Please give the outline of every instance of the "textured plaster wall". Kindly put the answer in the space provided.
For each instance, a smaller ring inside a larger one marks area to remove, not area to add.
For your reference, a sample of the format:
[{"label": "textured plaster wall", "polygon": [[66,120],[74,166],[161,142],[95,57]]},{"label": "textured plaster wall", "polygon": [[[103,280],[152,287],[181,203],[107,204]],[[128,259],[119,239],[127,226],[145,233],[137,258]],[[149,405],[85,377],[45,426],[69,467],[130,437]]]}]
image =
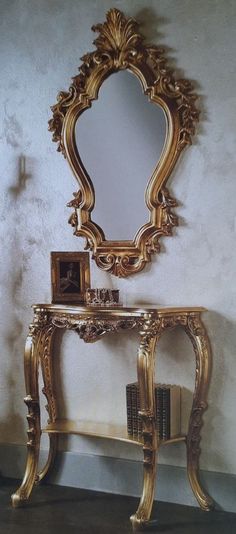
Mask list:
[{"label": "textured plaster wall", "polygon": [[[202,468],[236,474],[235,446],[236,436],[235,402],[236,398],[236,371],[235,350],[236,342],[235,235],[236,227],[235,206],[236,184],[235,128],[236,86],[235,52],[236,36],[236,4],[234,0],[175,0],[143,1],[119,0],[111,4],[142,21],[147,40],[168,46],[172,65],[181,70],[177,74],[196,81],[196,89],[200,95],[201,121],[195,143],[184,155],[171,182],[171,191],[179,201],[178,214],[181,223],[174,236],[163,241],[162,254],[153,258],[152,264],[143,272],[127,280],[117,280],[91,266],[92,284],[98,286],[119,287],[126,295],[129,303],[147,302],[168,305],[204,305],[210,310],[205,319],[212,343],[214,363],[209,399],[209,409],[205,417],[202,447]],[[0,99],[1,118],[0,129],[1,153],[0,167],[1,185],[1,293],[0,430],[2,442],[25,443],[25,408],[23,404],[24,388],[22,357],[27,326],[31,318],[30,304],[50,301],[50,277],[49,256],[51,250],[82,250],[84,241],[74,238],[67,222],[69,211],[65,206],[76,187],[75,181],[63,157],[58,154],[47,130],[50,108],[59,90],[68,88],[70,77],[76,73],[82,55],[91,48],[92,34],[89,29],[94,23],[103,21],[106,10],[111,7],[110,1],[74,0],[0,0],[0,44],[1,66]],[[109,337],[92,346],[85,346],[74,333],[65,335],[56,355],[61,373],[58,382],[61,411],[72,417],[122,421],[125,416],[124,385],[135,378],[135,357],[137,338],[135,334],[119,337]],[[170,333],[163,338],[158,355],[160,379],[185,385],[185,411],[189,408],[189,391],[193,388],[194,363],[189,342],[182,333]],[[70,449],[115,456],[141,458],[141,453],[117,443],[81,438],[73,439],[61,445]],[[183,446],[176,446],[161,453],[161,462],[185,465]]]}]

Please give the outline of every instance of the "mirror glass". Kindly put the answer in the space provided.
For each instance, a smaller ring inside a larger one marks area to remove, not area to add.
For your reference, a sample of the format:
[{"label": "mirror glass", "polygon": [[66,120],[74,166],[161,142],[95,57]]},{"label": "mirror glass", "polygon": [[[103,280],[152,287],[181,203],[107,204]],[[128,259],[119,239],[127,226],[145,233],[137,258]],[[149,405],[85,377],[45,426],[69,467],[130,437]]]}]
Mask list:
[{"label": "mirror glass", "polygon": [[95,194],[95,206],[91,216],[93,221],[100,226],[105,234],[106,240],[132,240],[141,226],[149,221],[149,211],[145,202],[145,191],[152,173],[160,158],[166,140],[166,118],[163,110],[159,105],[149,102],[148,98],[144,95],[138,78],[127,71],[121,71],[110,76],[101,86],[98,99],[93,102],[91,107],[81,114],[76,123],[75,134],[77,148],[82,162],[93,183]]}]

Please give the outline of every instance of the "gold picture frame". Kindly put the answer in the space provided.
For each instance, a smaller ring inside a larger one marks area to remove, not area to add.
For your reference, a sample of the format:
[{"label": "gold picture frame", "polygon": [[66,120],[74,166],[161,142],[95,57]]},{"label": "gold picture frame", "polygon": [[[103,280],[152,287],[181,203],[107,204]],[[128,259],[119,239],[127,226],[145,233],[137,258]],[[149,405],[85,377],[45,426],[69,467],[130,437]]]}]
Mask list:
[{"label": "gold picture frame", "polygon": [[53,251],[51,254],[51,276],[52,298],[52,303],[68,303],[81,304],[85,303],[85,297],[86,289],[90,287],[90,276],[89,253],[85,252],[59,252]]},{"label": "gold picture frame", "polygon": [[[49,129],[53,134],[53,141],[58,142],[58,149],[66,158],[80,186],[68,206],[74,208],[69,220],[75,235],[84,237],[86,241],[85,248],[91,250],[98,267],[117,276],[124,277],[142,270],[154,252],[160,252],[160,237],[171,235],[174,226],[178,225],[178,217],[171,211],[178,203],[170,196],[166,183],[183,149],[190,144],[192,136],[195,132],[195,124],[199,116],[195,103],[197,96],[192,92],[193,86],[187,79],[176,79],[165,58],[164,49],[156,45],[144,44],[144,38],[138,30],[138,23],[132,18],[128,18],[118,9],[108,10],[105,23],[93,26],[92,30],[100,34],[94,42],[96,50],[83,56],[79,74],[74,77],[68,92],[59,92],[56,104],[52,107],[53,117],[49,122]],[[160,158],[146,186],[145,197],[146,206],[149,211],[149,221],[138,228],[133,240],[120,240],[112,241],[106,240],[104,231],[91,217],[95,202],[95,192],[92,179],[83,165],[76,142],[75,125],[81,114],[91,107],[93,101],[98,98],[100,87],[111,74],[126,69],[139,79],[144,93],[151,102],[160,106],[165,114],[167,131],[164,147]]]}]

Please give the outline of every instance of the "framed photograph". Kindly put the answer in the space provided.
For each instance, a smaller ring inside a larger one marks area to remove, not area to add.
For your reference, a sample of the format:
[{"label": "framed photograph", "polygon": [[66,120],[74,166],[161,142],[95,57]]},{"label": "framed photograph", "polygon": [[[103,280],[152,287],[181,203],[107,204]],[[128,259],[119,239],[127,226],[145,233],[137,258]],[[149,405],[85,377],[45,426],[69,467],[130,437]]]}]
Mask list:
[{"label": "framed photograph", "polygon": [[71,303],[80,304],[85,302],[85,295],[86,289],[90,287],[89,253],[85,252],[51,252],[51,269],[52,291],[52,303]]}]

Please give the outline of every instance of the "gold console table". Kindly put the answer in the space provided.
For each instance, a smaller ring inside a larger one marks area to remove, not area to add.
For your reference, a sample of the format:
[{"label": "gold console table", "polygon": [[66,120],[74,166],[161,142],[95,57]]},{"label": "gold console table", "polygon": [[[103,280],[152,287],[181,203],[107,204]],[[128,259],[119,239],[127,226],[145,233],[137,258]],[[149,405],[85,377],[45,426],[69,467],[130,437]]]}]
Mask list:
[{"label": "gold console table", "polygon": [[[137,511],[131,518],[133,528],[137,530],[148,528],[153,504],[157,462],[157,453],[161,445],[182,441],[186,444],[187,454],[187,471],[192,490],[202,510],[210,510],[213,506],[213,501],[202,488],[199,478],[200,436],[203,414],[207,407],[207,395],[211,366],[211,353],[208,338],[200,316],[205,308],[159,308],[155,307],[133,308],[118,307],[108,308],[48,304],[44,305],[34,305],[34,319],[30,326],[25,349],[25,373],[26,395],[24,400],[28,408],[28,425],[27,460],[24,478],[20,487],[12,497],[13,507],[19,506],[29,498],[34,485],[45,477],[52,465],[56,455],[58,434],[76,434],[105,437],[137,444],[143,448],[143,491]],[[128,329],[137,329],[140,337],[137,361],[137,372],[140,391],[141,415],[143,422],[142,438],[133,438],[128,435],[125,426],[118,429],[112,425],[76,423],[59,418],[54,384],[52,354],[52,342],[57,329],[67,329],[76,331],[85,342],[93,342],[112,332],[122,332]],[[166,441],[158,441],[155,417],[154,382],[154,366],[156,345],[161,335],[165,330],[177,326],[182,327],[190,339],[195,353],[196,363],[195,388],[187,435],[182,435]],[[49,418],[47,427],[41,430],[38,377],[39,364],[41,365],[44,384],[43,392],[47,398]],[[48,433],[50,441],[48,459],[42,471],[38,472],[38,462],[41,432]]]}]

